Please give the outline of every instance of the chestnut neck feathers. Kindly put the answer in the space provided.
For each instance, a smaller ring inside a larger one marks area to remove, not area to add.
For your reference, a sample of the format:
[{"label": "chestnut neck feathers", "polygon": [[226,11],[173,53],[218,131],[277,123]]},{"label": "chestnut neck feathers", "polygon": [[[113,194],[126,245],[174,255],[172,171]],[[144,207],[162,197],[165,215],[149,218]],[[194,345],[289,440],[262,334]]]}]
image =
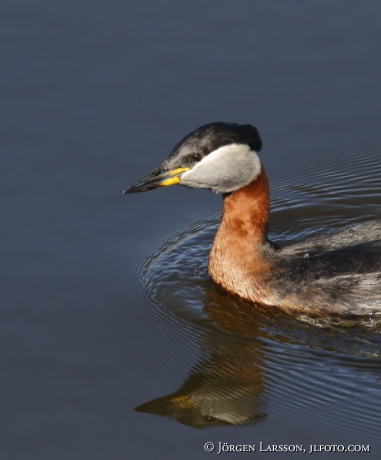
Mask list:
[{"label": "chestnut neck feathers", "polygon": [[269,214],[269,186],[267,176],[262,166],[259,176],[248,185],[224,197],[222,219],[211,249],[209,260],[209,273],[214,280],[228,291],[238,293],[241,297],[253,300],[258,296],[253,292],[253,278],[260,279],[267,275],[269,271],[269,261],[265,254],[268,248],[267,239],[267,230]]}]

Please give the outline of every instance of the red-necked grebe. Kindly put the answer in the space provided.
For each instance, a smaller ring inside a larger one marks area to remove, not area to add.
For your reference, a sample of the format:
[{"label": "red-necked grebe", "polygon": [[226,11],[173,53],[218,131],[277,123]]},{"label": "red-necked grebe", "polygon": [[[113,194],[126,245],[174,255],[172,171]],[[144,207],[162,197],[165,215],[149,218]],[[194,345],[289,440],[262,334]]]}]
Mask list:
[{"label": "red-necked grebe", "polygon": [[210,276],[220,286],[228,292],[249,301],[267,306],[275,306],[291,314],[348,316],[371,315],[381,312],[381,220],[369,222],[326,235],[312,237],[300,242],[282,247],[275,246],[267,237],[269,210],[269,188],[267,176],[257,153],[261,150],[262,144],[257,129],[252,126],[217,122],[205,125],[192,132],[176,145],[168,157],[160,166],[125,190],[124,193],[135,193],[169,185],[178,184],[193,188],[205,188],[221,194],[223,198],[222,218],[210,252],[208,268]]}]

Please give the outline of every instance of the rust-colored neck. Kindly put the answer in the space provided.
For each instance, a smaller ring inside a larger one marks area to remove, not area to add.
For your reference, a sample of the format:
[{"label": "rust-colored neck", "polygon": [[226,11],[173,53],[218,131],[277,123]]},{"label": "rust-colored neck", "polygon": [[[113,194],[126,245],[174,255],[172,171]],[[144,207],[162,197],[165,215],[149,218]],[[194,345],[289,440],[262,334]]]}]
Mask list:
[{"label": "rust-colored neck", "polygon": [[267,239],[267,230],[269,214],[269,186],[267,176],[262,166],[260,175],[251,183],[243,188],[232,193],[224,198],[222,220],[211,249],[209,261],[209,272],[212,278],[226,289],[248,299],[248,292],[256,273],[260,277],[268,271],[268,265],[263,253],[263,246]]},{"label": "rust-colored neck", "polygon": [[270,207],[269,202],[269,185],[267,176],[263,166],[261,172],[253,182],[241,189],[234,192],[228,196],[224,197],[222,219],[221,226],[228,227],[230,233],[235,233],[238,240],[249,239],[251,245],[264,243],[266,239],[269,214]]}]

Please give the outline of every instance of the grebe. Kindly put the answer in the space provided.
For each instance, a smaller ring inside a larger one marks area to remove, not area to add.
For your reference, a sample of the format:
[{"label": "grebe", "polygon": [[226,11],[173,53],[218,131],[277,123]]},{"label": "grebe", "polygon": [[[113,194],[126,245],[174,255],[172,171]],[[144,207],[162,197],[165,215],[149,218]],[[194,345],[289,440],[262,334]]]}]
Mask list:
[{"label": "grebe", "polygon": [[212,279],[227,292],[253,303],[279,308],[289,314],[346,317],[373,315],[381,312],[381,221],[377,220],[281,247],[274,245],[267,237],[269,213],[269,185],[265,170],[257,154],[261,149],[262,143],[256,127],[249,125],[216,122],[204,125],[192,132],[176,145],[168,157],[161,165],[126,189],[124,193],[135,193],[175,184],[196,188],[208,189],[223,195],[223,209],[221,221],[210,251],[208,270]]}]

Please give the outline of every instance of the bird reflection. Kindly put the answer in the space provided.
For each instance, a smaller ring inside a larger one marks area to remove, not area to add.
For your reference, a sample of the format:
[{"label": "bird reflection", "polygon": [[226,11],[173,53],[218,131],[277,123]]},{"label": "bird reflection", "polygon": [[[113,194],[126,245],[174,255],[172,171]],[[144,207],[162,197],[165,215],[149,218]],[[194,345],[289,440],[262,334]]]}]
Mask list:
[{"label": "bird reflection", "polygon": [[[302,323],[275,309],[255,309],[253,305],[232,298],[220,292],[212,282],[208,281],[202,285],[205,295],[202,309],[209,321],[202,320],[197,329],[199,333],[198,344],[201,351],[199,361],[191,370],[179,389],[173,393],[150,401],[136,408],[140,412],[146,412],[168,417],[179,422],[193,427],[200,428],[222,425],[243,425],[259,423],[265,420],[267,399],[271,396],[270,388],[281,378],[285,392],[288,386],[295,387],[293,372],[287,379],[283,372],[287,373],[288,366],[294,367],[296,363],[304,375],[309,374],[318,355],[320,364],[325,362],[330,374],[341,369],[346,369],[345,375],[350,376],[348,389],[352,388],[351,378],[360,383],[364,377],[364,373],[378,384],[380,377],[378,361],[381,356],[381,327],[371,328],[349,324],[350,327],[341,328],[333,326],[320,328],[308,323]],[[285,366],[279,366],[279,354],[288,349],[294,352],[287,355]],[[316,383],[312,376],[307,383],[312,388]],[[278,360],[277,369],[274,374],[274,355]]]},{"label": "bird reflection", "polygon": [[199,362],[191,371],[179,389],[172,394],[155,399],[137,407],[135,411],[146,412],[168,417],[186,425],[199,428],[221,425],[235,425],[262,422],[266,417],[264,402],[261,397],[264,389],[265,362],[262,350],[264,344],[257,339],[260,315],[254,314],[252,305],[244,308],[241,302],[236,302],[220,294],[213,285],[207,287],[203,311],[214,324],[214,326],[202,328],[202,334],[199,339],[202,357]]}]

